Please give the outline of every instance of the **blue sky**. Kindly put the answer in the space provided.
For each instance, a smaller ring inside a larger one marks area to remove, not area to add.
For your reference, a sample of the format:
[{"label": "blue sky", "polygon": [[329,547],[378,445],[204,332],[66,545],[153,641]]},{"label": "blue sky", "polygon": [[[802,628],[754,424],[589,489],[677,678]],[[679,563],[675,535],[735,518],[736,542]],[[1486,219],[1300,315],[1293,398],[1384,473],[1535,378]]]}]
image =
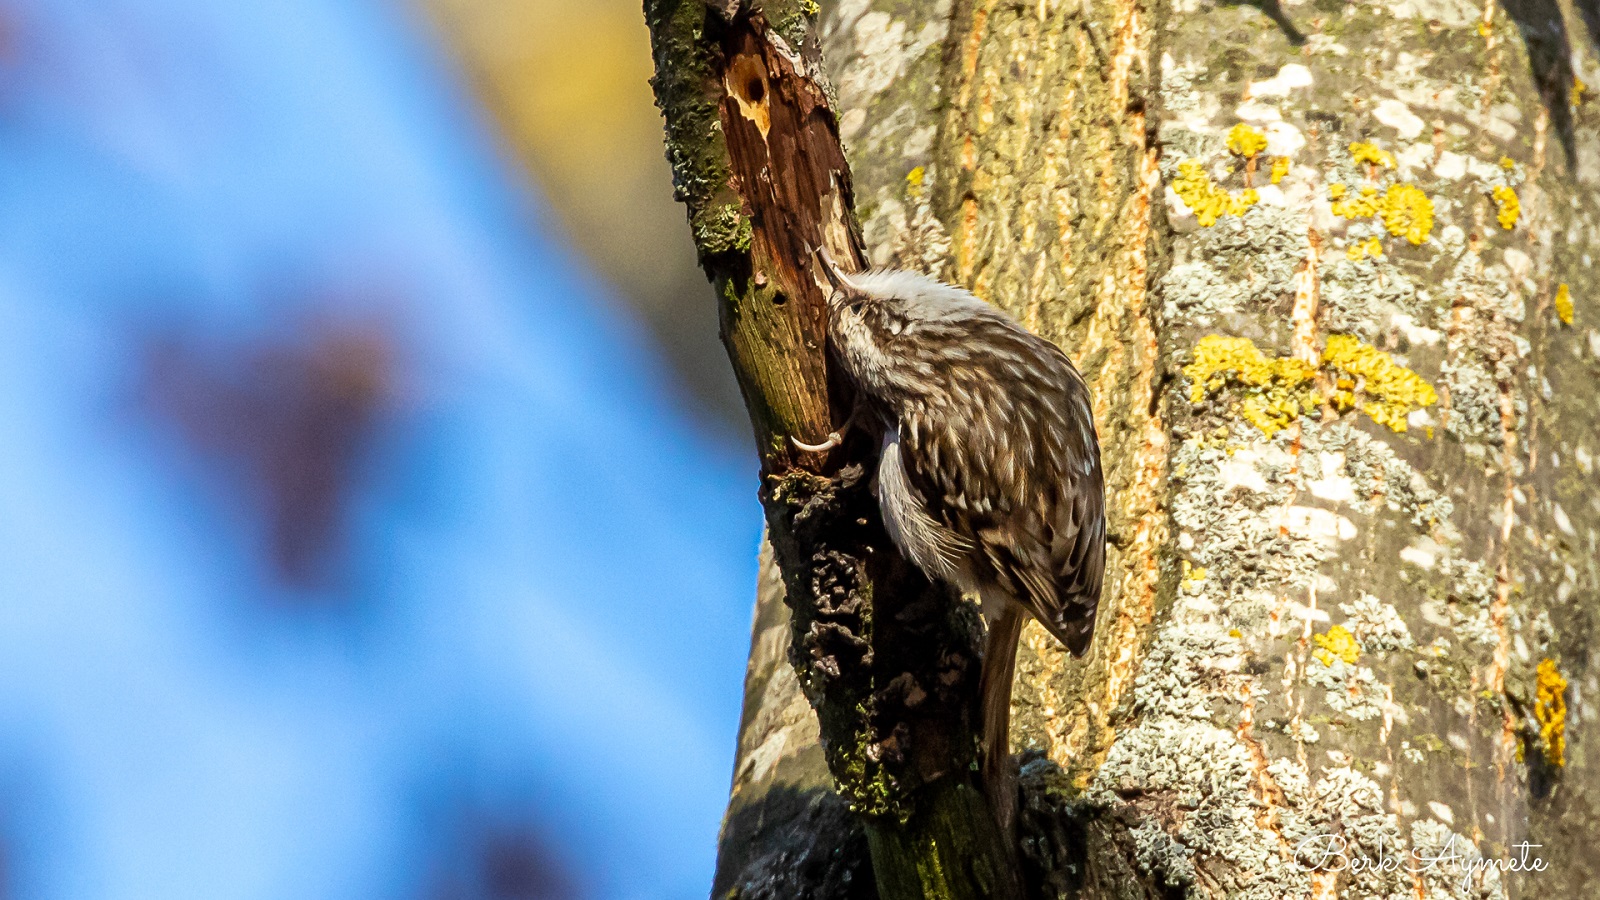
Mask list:
[{"label": "blue sky", "polygon": [[[0,10],[0,528],[0,843],[11,898],[425,898],[470,862],[475,827],[537,833],[594,897],[704,897],[731,765],[759,532],[753,460],[701,433],[648,341],[545,224],[535,195],[495,143],[456,76],[400,4],[363,0],[28,1]],[[272,578],[259,504],[238,484],[241,462],[197,444],[142,400],[155,338],[186,349],[202,382],[217,371],[248,379],[256,347],[296,348],[326,322],[378,329],[398,360],[341,507],[338,577],[308,586]]]}]

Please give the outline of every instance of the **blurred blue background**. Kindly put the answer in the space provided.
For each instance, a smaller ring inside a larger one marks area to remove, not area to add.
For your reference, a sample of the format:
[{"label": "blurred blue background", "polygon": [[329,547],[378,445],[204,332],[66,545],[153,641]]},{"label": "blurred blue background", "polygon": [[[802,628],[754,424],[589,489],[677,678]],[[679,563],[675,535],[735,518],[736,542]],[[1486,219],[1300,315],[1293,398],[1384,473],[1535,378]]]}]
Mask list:
[{"label": "blurred blue background", "polygon": [[0,898],[672,898],[705,896],[731,768],[759,531],[753,458],[637,309],[575,249],[455,56],[419,9],[381,0],[0,0]]}]

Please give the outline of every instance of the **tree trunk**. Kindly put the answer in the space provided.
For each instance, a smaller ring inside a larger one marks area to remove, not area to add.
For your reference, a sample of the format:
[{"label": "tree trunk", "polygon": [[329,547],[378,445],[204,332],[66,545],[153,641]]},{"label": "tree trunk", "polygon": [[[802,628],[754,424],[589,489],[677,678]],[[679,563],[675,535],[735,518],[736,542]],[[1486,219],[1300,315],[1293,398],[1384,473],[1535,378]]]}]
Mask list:
[{"label": "tree trunk", "polygon": [[[1030,624],[1015,687],[1012,744],[1025,749],[1021,855],[1030,893],[1052,897],[1586,897],[1600,863],[1587,849],[1597,829],[1583,692],[1599,690],[1587,653],[1600,596],[1600,495],[1589,489],[1600,444],[1592,382],[1600,372],[1600,281],[1589,273],[1600,235],[1600,130],[1585,81],[1598,84],[1594,21],[1565,3],[1468,4],[1465,0],[1155,5],[1119,0],[1013,5],[967,0],[946,6],[851,0],[828,10],[822,30],[868,255],[875,263],[924,270],[968,287],[1064,347],[1090,378],[1104,450],[1112,547],[1099,630],[1089,657],[1076,661]],[[833,788],[815,720],[790,664],[784,584],[767,561],[758,602],[738,760],[714,897],[871,897],[869,846]]]},{"label": "tree trunk", "polygon": [[[667,124],[667,146],[678,194],[686,204],[701,260],[720,294],[722,335],[739,380],[761,455],[761,496],[788,621],[787,661],[818,722],[817,740],[829,774],[863,828],[872,861],[871,879],[885,897],[1021,898],[1015,859],[977,782],[977,700],[981,624],[977,614],[900,557],[887,535],[869,484],[880,447],[872,436],[854,432],[833,452],[804,451],[797,441],[815,444],[847,418],[853,403],[847,383],[831,370],[825,351],[827,269],[819,250],[855,269],[864,264],[850,176],[820,72],[815,40],[800,4],[770,3],[762,7],[708,4],[703,0],[649,0],[644,7],[657,66],[653,86]],[[810,794],[772,800],[817,817],[838,813]],[[747,827],[758,828],[765,816],[760,810]]]}]

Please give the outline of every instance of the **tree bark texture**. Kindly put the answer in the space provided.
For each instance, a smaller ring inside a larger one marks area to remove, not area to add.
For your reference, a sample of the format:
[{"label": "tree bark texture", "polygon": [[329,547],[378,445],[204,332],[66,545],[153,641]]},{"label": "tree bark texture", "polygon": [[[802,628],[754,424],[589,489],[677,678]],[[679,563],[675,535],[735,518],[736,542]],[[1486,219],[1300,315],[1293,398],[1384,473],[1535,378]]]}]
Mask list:
[{"label": "tree bark texture", "polygon": [[[1600,13],[1559,1],[1390,0],[1233,5],[1198,0],[919,4],[893,0],[845,0],[824,13],[823,48],[834,82],[868,255],[875,263],[924,270],[968,287],[1066,348],[1090,379],[1104,448],[1112,543],[1101,623],[1090,655],[1074,661],[1036,625],[1027,630],[1014,698],[1012,746],[1024,748],[1022,855],[1030,893],[1045,897],[1466,898],[1596,895],[1594,722],[1584,700],[1600,689],[1590,652],[1600,598],[1600,494],[1592,489],[1600,446],[1600,279],[1590,273],[1600,237],[1600,106],[1594,103]],[[785,658],[783,582],[766,576],[759,594],[744,717],[716,897],[869,897],[869,863],[819,760],[817,729]]]},{"label": "tree bark texture", "polygon": [[[775,634],[757,652],[776,653],[794,677],[756,673],[814,709],[817,727],[803,738],[818,745],[828,780],[807,768],[808,784],[766,792],[758,805],[732,811],[733,832],[759,838],[729,853],[765,863],[774,873],[761,888],[773,896],[794,896],[798,859],[852,890],[878,889],[883,897],[1019,898],[1021,885],[1013,854],[976,782],[977,690],[982,625],[975,613],[898,556],[883,527],[869,483],[879,448],[870,435],[852,434],[836,452],[801,452],[790,439],[819,442],[852,408],[847,385],[831,373],[825,350],[827,276],[819,249],[853,269],[864,265],[850,177],[807,16],[798,5],[743,6],[694,0],[650,0],[645,8],[658,70],[653,85],[667,124],[667,148],[679,197],[686,203],[701,261],[721,296],[721,331],[738,377],[762,456],[760,493],[771,538],[764,592],[784,598]],[[849,859],[835,866],[832,846],[814,860],[785,846],[792,835],[821,828],[869,849],[870,870]],[[792,730],[802,710],[794,703],[772,712],[770,725]],[[846,817],[829,781],[855,816]],[[768,608],[763,627],[779,612]]]}]

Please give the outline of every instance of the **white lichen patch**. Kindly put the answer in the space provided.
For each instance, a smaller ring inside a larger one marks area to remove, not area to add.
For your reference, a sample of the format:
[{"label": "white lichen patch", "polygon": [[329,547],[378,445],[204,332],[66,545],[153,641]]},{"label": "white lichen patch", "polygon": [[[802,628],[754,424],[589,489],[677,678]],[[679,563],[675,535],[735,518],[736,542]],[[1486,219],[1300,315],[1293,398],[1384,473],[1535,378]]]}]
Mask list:
[{"label": "white lichen patch", "polygon": [[1462,179],[1467,174],[1467,157],[1452,151],[1445,150],[1439,153],[1437,161],[1433,164],[1433,173],[1439,179],[1452,181]]},{"label": "white lichen patch", "polygon": [[1231,885],[1227,896],[1260,900],[1302,895],[1310,886],[1311,869],[1294,861],[1289,848],[1258,822],[1254,793],[1255,765],[1247,747],[1230,730],[1156,714],[1119,738],[1085,794],[1090,803],[1110,808],[1121,805],[1126,797],[1156,797],[1182,811],[1173,829],[1163,828],[1152,819],[1132,829],[1140,869],[1173,888],[1195,883],[1195,858],[1202,855],[1232,862],[1238,871],[1262,874],[1251,884]]},{"label": "white lichen patch", "polygon": [[1315,744],[1321,740],[1321,736],[1315,727],[1302,719],[1293,719],[1283,725],[1283,732],[1291,739],[1298,742],[1308,744]]},{"label": "white lichen patch", "polygon": [[1242,450],[1219,463],[1219,474],[1223,490],[1228,491],[1239,486],[1251,491],[1267,492],[1270,488],[1258,464],[1261,458],[1257,453],[1251,450]]},{"label": "white lichen patch", "polygon": [[1306,145],[1306,139],[1301,130],[1289,123],[1280,121],[1267,123],[1262,130],[1267,140],[1266,152],[1267,156],[1293,158]]},{"label": "white lichen patch", "polygon": [[1471,840],[1455,832],[1446,824],[1430,819],[1418,819],[1411,824],[1412,857],[1416,862],[1428,900],[1438,898],[1470,898],[1474,900],[1500,900],[1507,896],[1499,866],[1486,866],[1481,852]]},{"label": "white lichen patch", "polygon": [[[1505,42],[1513,28],[1500,9],[1480,33],[1483,6],[1470,0],[1404,0],[1332,13],[1292,56],[1259,56],[1267,39],[1241,29],[1226,40],[1272,66],[1244,65],[1174,30],[1162,82],[1180,95],[1163,119],[1161,170],[1170,182],[1186,162],[1190,196],[1227,211],[1200,218],[1175,201],[1172,263],[1160,286],[1166,323],[1180,344],[1232,338],[1228,387],[1198,391],[1176,419],[1172,514],[1185,571],[1139,678],[1136,722],[1098,801],[1127,808],[1155,804],[1140,830],[1141,866],[1197,896],[1254,896],[1243,886],[1213,881],[1210,860],[1253,841],[1259,896],[1479,898],[1504,896],[1498,882],[1368,870],[1306,880],[1308,863],[1280,852],[1331,823],[1367,857],[1406,857],[1414,845],[1432,853],[1461,832],[1500,842],[1517,828],[1456,804],[1457,822],[1414,823],[1447,797],[1425,794],[1452,777],[1511,772],[1496,696],[1560,644],[1541,637],[1530,596],[1580,604],[1593,579],[1579,562],[1570,578],[1551,568],[1594,549],[1593,510],[1553,483],[1576,479],[1584,436],[1531,411],[1529,403],[1562,404],[1574,381],[1563,359],[1529,347],[1547,331],[1573,351],[1584,354],[1591,323],[1558,326],[1549,301],[1563,276],[1573,292],[1592,289],[1568,272],[1600,231],[1565,215],[1529,147],[1537,107],[1502,83],[1463,72],[1459,40]],[[1321,359],[1333,334],[1351,336],[1425,383],[1432,401],[1395,410],[1400,435],[1373,428],[1334,395],[1367,391],[1371,376],[1330,372]],[[1233,802],[1256,809],[1254,823],[1220,819]],[[1501,528],[1533,553],[1503,554]],[[1190,815],[1220,817],[1210,835],[1195,831]],[[1540,216],[1576,230],[1543,235]],[[1194,356],[1216,369],[1216,340]],[[1517,567],[1548,555],[1542,576]],[[1457,515],[1451,497],[1474,506],[1470,518]],[[1160,778],[1140,778],[1139,764],[1157,768]],[[1556,246],[1572,248],[1560,266],[1553,261]],[[1534,466],[1540,480],[1513,483]]]},{"label": "white lichen patch", "polygon": [[[1357,335],[1369,343],[1378,340],[1397,316],[1408,316],[1414,321],[1431,313],[1421,304],[1415,284],[1390,257],[1367,254],[1358,259],[1339,254],[1330,256],[1319,268],[1323,311],[1330,330]],[[1374,225],[1364,223],[1349,229],[1348,240],[1353,244],[1380,236],[1380,230]]]},{"label": "white lichen patch", "polygon": [[1431,598],[1423,604],[1422,611],[1432,622],[1447,626],[1459,640],[1483,647],[1498,645],[1499,637],[1491,622],[1491,608],[1496,596],[1496,578],[1483,562],[1447,556],[1439,559],[1439,570],[1447,581],[1444,595]]},{"label": "white lichen patch", "polygon": [[[1259,203],[1240,216],[1222,216],[1213,226],[1194,229],[1188,248],[1167,272],[1162,283],[1167,320],[1175,326],[1206,326],[1233,312],[1273,307],[1293,297],[1295,272],[1301,266],[1308,241],[1305,217],[1290,206]],[[1181,200],[1173,196],[1172,201],[1192,220]]]},{"label": "white lichen patch", "polygon": [[[1178,264],[1170,267],[1163,279],[1163,294],[1165,298],[1165,316],[1172,321],[1184,321],[1199,325],[1209,324],[1218,318],[1238,311],[1248,298],[1247,289],[1235,280],[1227,277],[1205,261],[1193,261]],[[1174,194],[1171,201],[1181,205],[1181,201]]]},{"label": "white lichen patch", "polygon": [[[1148,714],[1209,721],[1212,714],[1210,704],[1213,699],[1225,697],[1238,698],[1256,690],[1255,679],[1242,672],[1243,655],[1240,641],[1218,626],[1201,622],[1192,622],[1167,629],[1152,648],[1149,659],[1136,680],[1134,698],[1139,709]],[[1154,663],[1162,664],[1158,671]]]},{"label": "white lichen patch", "polygon": [[[1501,257],[1509,262],[1487,262],[1481,252],[1462,249],[1439,292],[1442,297],[1455,298],[1448,327],[1447,354],[1439,372],[1449,398],[1449,410],[1444,420],[1447,431],[1461,442],[1479,446],[1502,446],[1505,436],[1501,405],[1502,385],[1512,385],[1525,371],[1531,347],[1515,330],[1526,316],[1528,298],[1533,293],[1531,275],[1537,264],[1521,251],[1514,249]],[[1526,414],[1526,399],[1519,393],[1512,398],[1514,417],[1513,430],[1520,430]],[[1524,270],[1520,276],[1513,268]]]},{"label": "white lichen patch", "polygon": [[[1274,592],[1285,586],[1307,587],[1313,583],[1318,566],[1331,552],[1327,542],[1312,539],[1313,520],[1309,513],[1299,516],[1297,537],[1283,533],[1298,486],[1293,479],[1294,458],[1278,443],[1259,442],[1249,447],[1250,487],[1238,483],[1230,490],[1222,468],[1238,454],[1229,455],[1228,448],[1190,439],[1176,453],[1174,463],[1185,488],[1174,503],[1174,518],[1181,532],[1197,538],[1189,559],[1210,573],[1206,582],[1225,594],[1218,600],[1225,605],[1247,600],[1258,591]],[[1337,537],[1339,524],[1323,519],[1323,527]],[[1248,607],[1238,607],[1240,613],[1248,613]],[[1260,620],[1240,624],[1261,625]]]},{"label": "white lichen patch", "polygon": [[1417,543],[1401,549],[1398,555],[1401,560],[1423,569],[1430,570],[1434,568],[1438,555],[1436,551],[1437,546],[1420,546],[1424,544],[1433,544],[1426,539],[1421,539]]},{"label": "white lichen patch", "polygon": [[1381,123],[1394,129],[1402,139],[1412,140],[1420,136],[1425,126],[1422,119],[1412,112],[1406,104],[1393,98],[1385,98],[1377,103],[1373,111],[1374,117]]},{"label": "white lichen patch", "polygon": [[1341,659],[1333,658],[1326,661],[1315,661],[1306,668],[1306,683],[1325,689],[1325,699],[1329,708],[1358,721],[1364,721],[1376,718],[1383,712],[1385,697],[1372,670],[1368,667],[1350,664]]},{"label": "white lichen patch", "polygon": [[1315,458],[1318,467],[1313,477],[1321,478],[1340,473],[1324,471],[1321,467],[1322,460],[1334,459],[1343,461],[1343,474],[1351,480],[1358,502],[1356,506],[1371,515],[1386,508],[1404,515],[1417,528],[1428,532],[1447,523],[1453,511],[1452,501],[1429,485],[1424,477],[1401,458],[1387,445],[1348,423],[1341,422],[1316,429],[1313,434],[1314,446],[1323,453]]},{"label": "white lichen patch", "polygon": [[1290,63],[1282,66],[1272,78],[1250,83],[1245,95],[1252,98],[1269,97],[1280,98],[1287,97],[1291,91],[1310,87],[1314,81],[1311,70],[1302,64]]},{"label": "white lichen patch", "polygon": [[860,15],[853,27],[857,53],[851,64],[838,74],[836,85],[842,104],[847,107],[863,107],[868,100],[884,92],[902,77],[910,64],[940,43],[949,29],[944,22],[934,19],[914,33],[909,31],[905,22],[879,10],[871,10]]},{"label": "white lichen patch", "polygon": [[1316,542],[1332,548],[1339,542],[1353,539],[1357,532],[1354,523],[1346,517],[1322,508],[1296,505],[1280,509],[1268,518],[1268,523],[1291,538]]},{"label": "white lichen patch", "polygon": [[1394,606],[1362,590],[1355,601],[1338,605],[1347,618],[1343,625],[1361,645],[1363,652],[1374,653],[1415,648],[1415,643],[1406,624]]},{"label": "white lichen patch", "polygon": [[1164,54],[1162,61],[1162,93],[1168,122],[1175,125],[1191,125],[1203,129],[1219,107],[1214,94],[1196,90],[1195,78],[1202,69],[1199,65],[1191,61],[1176,62],[1170,54]]}]

